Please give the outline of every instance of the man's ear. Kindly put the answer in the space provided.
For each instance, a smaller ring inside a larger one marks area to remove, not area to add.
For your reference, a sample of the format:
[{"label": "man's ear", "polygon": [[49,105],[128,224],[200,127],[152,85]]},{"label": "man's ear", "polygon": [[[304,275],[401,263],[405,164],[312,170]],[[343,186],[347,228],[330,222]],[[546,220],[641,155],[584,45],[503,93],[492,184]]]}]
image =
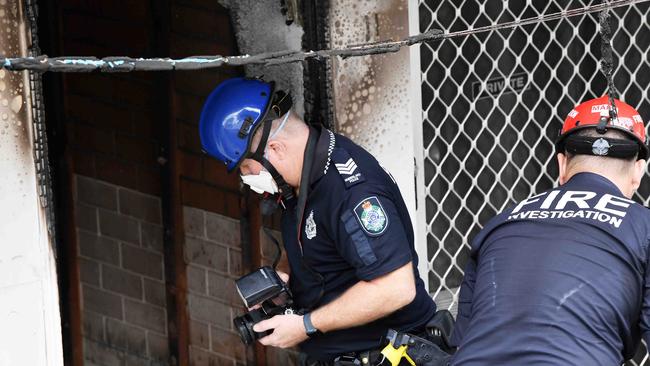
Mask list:
[{"label": "man's ear", "polygon": [[287,148],[285,144],[281,141],[276,140],[272,140],[267,143],[267,152],[269,153],[273,153],[276,159],[280,160],[284,160],[286,158],[287,154]]},{"label": "man's ear", "polygon": [[559,181],[560,185],[562,185],[568,181],[567,172],[567,168],[568,164],[566,155],[562,154],[563,153],[558,153],[556,156],[558,164],[559,172]]},{"label": "man's ear", "polygon": [[639,187],[642,179],[644,175],[646,169],[647,161],[642,159],[638,159],[634,164],[633,172],[632,181],[631,183],[634,191]]}]

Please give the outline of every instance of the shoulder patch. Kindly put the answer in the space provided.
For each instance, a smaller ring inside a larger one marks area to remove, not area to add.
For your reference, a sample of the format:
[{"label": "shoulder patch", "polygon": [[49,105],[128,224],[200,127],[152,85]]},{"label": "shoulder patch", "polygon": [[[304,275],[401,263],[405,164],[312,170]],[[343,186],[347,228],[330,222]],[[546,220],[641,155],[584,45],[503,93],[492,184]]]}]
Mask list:
[{"label": "shoulder patch", "polygon": [[354,160],[350,157],[349,153],[345,150],[340,148],[335,148],[332,153],[332,160],[337,170],[344,181],[347,189],[365,180],[359,168]]},{"label": "shoulder patch", "polygon": [[377,236],[383,234],[388,225],[388,218],[379,200],[375,195],[364,199],[355,206],[354,211],[355,215],[361,224],[362,227],[366,233],[372,236]]}]

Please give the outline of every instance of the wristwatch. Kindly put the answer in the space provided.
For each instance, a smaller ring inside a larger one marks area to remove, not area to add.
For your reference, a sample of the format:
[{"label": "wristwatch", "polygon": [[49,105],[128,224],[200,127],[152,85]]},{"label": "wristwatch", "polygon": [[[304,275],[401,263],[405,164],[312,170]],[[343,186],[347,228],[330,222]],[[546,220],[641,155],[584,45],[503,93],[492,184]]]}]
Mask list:
[{"label": "wristwatch", "polygon": [[315,335],[321,334],[321,332],[312,324],[311,319],[311,313],[308,312],[303,315],[303,322],[307,336],[311,337]]}]

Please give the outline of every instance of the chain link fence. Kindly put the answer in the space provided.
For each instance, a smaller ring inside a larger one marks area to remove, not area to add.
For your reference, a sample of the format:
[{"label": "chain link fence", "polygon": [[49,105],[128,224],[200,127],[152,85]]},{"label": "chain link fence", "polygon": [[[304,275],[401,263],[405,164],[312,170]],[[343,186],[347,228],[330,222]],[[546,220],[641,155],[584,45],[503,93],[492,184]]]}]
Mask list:
[{"label": "chain link fence", "polygon": [[[579,102],[606,94],[607,82],[600,70],[600,40],[597,13],[505,30],[421,45],[423,128],[425,156],[425,170],[429,287],[440,308],[449,308],[455,313],[458,293],[469,252],[468,244],[486,221],[506,207],[533,194],[553,187],[558,176],[553,144],[566,114]],[[648,96],[650,81],[650,60],[648,52],[650,41],[650,6],[645,3],[613,10],[611,20],[615,70],[614,81],[622,100],[636,107],[645,118],[650,118],[650,102]],[[420,32],[438,28],[450,32],[557,12],[600,3],[587,1],[505,1],[487,0],[445,1],[421,0],[419,6]],[[650,176],[647,172],[635,199],[647,205],[650,201]],[[631,365],[650,365],[644,347]]]}]

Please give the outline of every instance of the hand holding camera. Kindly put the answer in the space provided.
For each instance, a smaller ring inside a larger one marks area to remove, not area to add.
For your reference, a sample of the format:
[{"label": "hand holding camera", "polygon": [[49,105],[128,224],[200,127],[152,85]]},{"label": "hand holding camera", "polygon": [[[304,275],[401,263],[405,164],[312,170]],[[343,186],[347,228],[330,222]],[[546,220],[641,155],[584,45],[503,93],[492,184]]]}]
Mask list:
[{"label": "hand holding camera", "polygon": [[293,314],[287,315],[278,315],[266,320],[261,321],[254,326],[254,330],[257,332],[265,332],[272,331],[270,334],[258,340],[263,345],[283,348],[293,347],[308,338],[303,323],[303,315]]},{"label": "hand holding camera", "polygon": [[[244,276],[236,281],[237,290],[244,303],[251,311],[233,320],[242,340],[246,345],[250,345],[257,339],[264,338],[268,345],[287,344],[288,338],[293,339],[297,337],[286,337],[286,332],[282,331],[272,338],[266,339],[272,333],[279,328],[286,329],[284,325],[298,323],[302,326],[302,317],[295,314],[291,293],[281,275],[268,265]],[[279,315],[293,315],[286,319],[286,324]],[[289,333],[295,334],[294,325]],[[304,328],[300,330],[304,334],[305,340]],[[286,277],[288,280],[288,275],[282,273]],[[254,326],[259,323],[258,327]]]}]

